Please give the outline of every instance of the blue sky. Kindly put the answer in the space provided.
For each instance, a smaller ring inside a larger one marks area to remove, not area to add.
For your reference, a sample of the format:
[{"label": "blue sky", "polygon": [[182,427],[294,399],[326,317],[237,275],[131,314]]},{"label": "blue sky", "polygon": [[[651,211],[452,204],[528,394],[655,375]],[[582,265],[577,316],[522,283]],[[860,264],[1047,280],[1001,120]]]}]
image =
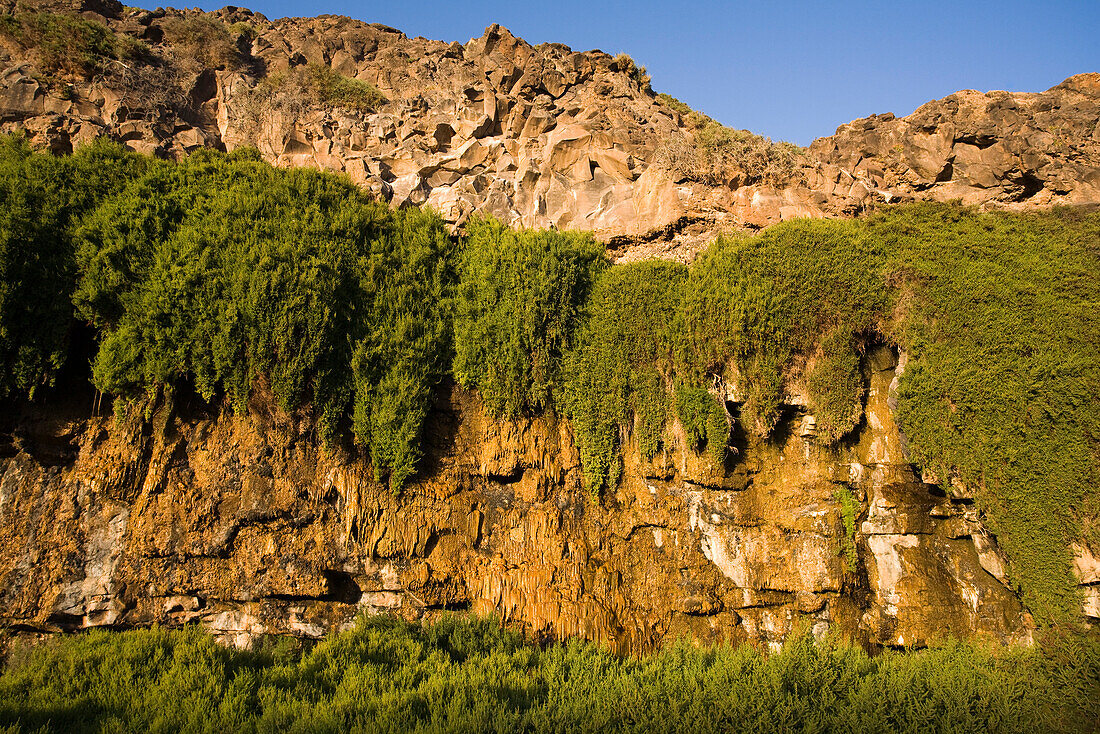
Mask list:
[{"label": "blue sky", "polygon": [[[384,3],[323,0],[308,5],[280,0],[236,0],[272,19],[289,15],[340,14],[393,26],[410,35],[464,43],[495,21],[533,43],[548,41],[565,43],[577,51],[598,48],[613,54],[625,51],[649,70],[655,90],[671,94],[728,125],[801,144],[832,133],[838,125],[879,111],[905,115],[927,101],[960,89],[1042,91],[1075,73],[1100,71],[1100,0],[956,2],[927,1],[775,2],[652,1],[612,2],[553,0],[549,2],[390,0]],[[205,3],[204,10],[220,8],[222,3]]]}]

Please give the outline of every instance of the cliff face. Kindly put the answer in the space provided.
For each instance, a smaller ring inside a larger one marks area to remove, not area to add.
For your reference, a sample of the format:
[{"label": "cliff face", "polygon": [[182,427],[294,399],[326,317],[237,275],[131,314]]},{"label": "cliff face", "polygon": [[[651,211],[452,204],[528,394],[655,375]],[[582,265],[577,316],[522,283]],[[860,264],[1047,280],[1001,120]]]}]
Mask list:
[{"label": "cliff face", "polygon": [[[70,404],[0,411],[0,624],[32,630],[197,622],[241,644],[267,631],[313,637],[348,624],[361,611],[423,617],[447,608],[493,611],[544,636],[597,638],[621,650],[645,650],[673,636],[778,642],[799,624],[879,645],[918,645],[946,633],[1026,640],[1032,621],[1007,583],[1004,561],[963,489],[948,493],[914,475],[890,407],[900,369],[897,355],[882,347],[866,356],[867,419],[852,437],[832,448],[815,440],[814,418],[794,399],[783,425],[767,442],[736,433],[724,468],[711,467],[672,436],[668,453],[648,464],[627,439],[624,481],[598,504],[587,498],[568,422],[544,418],[502,423],[489,418],[475,396],[455,388],[440,391],[426,436],[427,456],[418,482],[394,496],[353,453],[323,450],[310,415],[282,415],[258,395],[249,416],[222,414],[186,396],[146,418],[121,421],[88,413],[95,397],[75,390]],[[929,197],[1011,208],[1100,202],[1100,74],[1079,75],[1042,94],[960,92],[898,120],[887,114],[855,122],[816,142],[777,174],[735,155],[720,172],[703,176],[669,157],[705,146],[698,119],[655,96],[632,64],[597,51],[577,53],[557,44],[533,47],[496,26],[465,45],[410,39],[396,30],[335,17],[271,21],[247,11],[141,11],[91,0],[59,9],[147,45],[147,56],[103,61],[92,74],[43,75],[35,50],[0,32],[0,129],[24,131],[59,153],[106,133],[140,151],[179,156],[201,147],[255,146],[273,163],[341,171],[395,205],[426,203],[458,227],[474,212],[489,212],[514,226],[594,229],[623,261],[656,255],[684,259],[725,226],[759,228],[789,217],[853,214],[876,202]],[[300,82],[319,69],[372,84],[382,96],[356,109],[304,96]],[[1088,617],[1100,618],[1100,563],[1082,548],[1075,563]]]},{"label": "cliff face", "polygon": [[[409,38],[393,29],[334,16],[272,20],[246,10],[230,8],[215,12],[125,10],[115,2],[37,2],[17,6],[80,14],[148,47],[148,54],[131,61],[109,60],[82,78],[59,79],[43,74],[36,54],[0,34],[0,130],[26,129],[35,141],[60,152],[105,133],[140,151],[179,156],[199,147],[256,146],[270,162],[340,171],[395,204],[429,204],[458,226],[473,212],[489,212],[512,226],[592,229],[626,260],[655,255],[687,259],[721,228],[763,227],[783,219],[859,212],[874,202],[926,198],[1011,207],[1100,203],[1100,74],[1081,74],[1041,94],[962,92],[926,105],[905,119],[882,114],[854,122],[815,143],[776,174],[762,175],[752,153],[721,149],[724,164],[716,175],[700,176],[694,153],[705,144],[689,113],[655,95],[632,62],[597,51],[577,52],[559,44],[532,46],[496,25],[465,45]],[[284,82],[317,67],[373,84],[384,98],[354,110]]]},{"label": "cliff face", "polygon": [[[814,418],[793,404],[774,440],[737,437],[721,471],[673,441],[671,452],[644,466],[628,441],[625,476],[616,492],[596,505],[584,492],[569,423],[546,419],[491,421],[475,397],[456,388],[441,391],[429,428],[423,478],[398,497],[373,479],[362,462],[319,448],[308,418],[274,414],[256,402],[250,416],[216,415],[188,397],[130,424],[57,406],[12,420],[0,471],[0,623],[33,630],[196,622],[239,644],[269,631],[311,637],[348,625],[360,611],[422,617],[448,608],[495,612],[546,637],[584,636],[623,650],[643,650],[685,633],[702,640],[780,641],[798,624],[879,645],[917,645],[948,633],[1014,640],[1030,636],[1030,618],[1007,586],[1001,556],[966,497],[951,497],[913,474],[890,408],[899,367],[892,351],[880,347],[867,359],[868,420],[849,441],[828,449],[814,441]],[[844,493],[851,499],[846,529]]]}]

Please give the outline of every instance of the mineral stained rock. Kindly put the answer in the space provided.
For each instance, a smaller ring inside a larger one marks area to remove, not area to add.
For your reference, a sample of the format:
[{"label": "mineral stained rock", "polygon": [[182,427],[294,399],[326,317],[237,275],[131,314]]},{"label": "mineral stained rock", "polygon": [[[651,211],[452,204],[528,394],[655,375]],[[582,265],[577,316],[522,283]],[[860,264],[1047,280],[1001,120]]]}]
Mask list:
[{"label": "mineral stained rock", "polygon": [[[213,411],[196,398],[182,398],[133,424],[91,415],[83,407],[57,405],[11,418],[0,468],[0,623],[31,631],[197,622],[240,645],[265,632],[313,637],[349,625],[360,612],[429,618],[443,610],[490,611],[545,637],[583,636],[625,651],[647,650],[683,633],[704,640],[779,642],[794,629],[836,633],[874,645],[918,645],[950,633],[1016,641],[1030,637],[1030,618],[1006,583],[1000,553],[968,499],[950,497],[914,474],[888,404],[897,364],[892,351],[881,347],[868,361],[867,419],[854,435],[831,448],[817,443],[811,417],[792,404],[774,438],[764,441],[736,431],[722,468],[684,448],[679,427],[670,427],[667,451],[645,464],[628,441],[624,480],[597,504],[585,493],[569,423],[548,417],[504,422],[489,418],[475,395],[454,387],[441,389],[427,435],[427,456],[421,478],[398,496],[374,479],[366,463],[345,452],[321,448],[309,417],[281,414],[256,398],[247,417]],[[1097,581],[1096,560],[1082,550],[1077,563],[1083,584]],[[847,533],[840,491],[855,500]]]}]

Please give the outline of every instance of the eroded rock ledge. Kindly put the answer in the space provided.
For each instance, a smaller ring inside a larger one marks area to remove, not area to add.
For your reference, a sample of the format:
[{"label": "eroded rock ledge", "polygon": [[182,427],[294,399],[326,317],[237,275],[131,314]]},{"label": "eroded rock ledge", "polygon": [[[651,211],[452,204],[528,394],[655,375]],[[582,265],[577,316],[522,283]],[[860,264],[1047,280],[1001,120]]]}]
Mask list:
[{"label": "eroded rock ledge", "polygon": [[[347,626],[360,612],[425,617],[450,608],[496,613],[544,637],[590,637],[622,650],[646,650],[673,636],[778,642],[800,624],[875,645],[919,645],[947,633],[1017,641],[1031,636],[1030,617],[1005,583],[1004,562],[968,499],[950,496],[915,476],[888,404],[897,364],[893,352],[882,347],[869,356],[867,420],[850,440],[832,449],[815,442],[812,417],[792,406],[774,441],[762,442],[734,433],[730,455],[721,471],[676,446],[645,466],[628,444],[625,477],[614,495],[595,505],[584,492],[569,423],[545,418],[500,423],[487,417],[477,397],[456,388],[442,391],[430,422],[424,476],[398,497],[374,480],[364,462],[319,449],[310,421],[257,409],[248,417],[215,414],[185,398],[128,427],[72,407],[25,415],[6,429],[10,437],[0,470],[0,623],[29,631],[197,622],[239,645],[264,632],[312,637]],[[846,536],[838,489],[858,500],[854,536]],[[1095,560],[1083,552],[1077,563],[1082,583],[1097,583]],[[842,550],[848,541],[855,544],[856,560],[851,567]],[[1085,613],[1099,616],[1092,598]]]},{"label": "eroded rock ledge", "polygon": [[[392,28],[336,16],[272,19],[232,6],[219,11],[126,9],[111,0],[21,0],[19,7],[80,14],[149,46],[155,61],[124,68],[114,64],[93,78],[73,83],[49,80],[35,67],[33,55],[0,37],[0,131],[24,130],[38,143],[60,152],[105,134],[141,152],[177,157],[201,147],[256,146],[268,162],[342,172],[393,204],[429,204],[457,227],[475,212],[492,214],[511,226],[585,229],[614,244],[616,256],[625,260],[656,256],[688,260],[720,231],[733,228],[759,229],[788,218],[858,213],[875,202],[930,198],[1017,209],[1056,204],[1096,206],[1100,198],[1100,74],[1079,74],[1041,94],[963,91],[925,105],[909,116],[875,115],[841,126],[834,135],[816,140],[783,181],[763,181],[733,167],[722,181],[703,183],[662,168],[660,151],[665,144],[694,145],[694,128],[615,58],[600,51],[577,52],[560,44],[531,45],[496,24],[465,44],[410,38]],[[260,82],[312,64],[376,86],[386,98],[375,110],[355,111],[291,97],[259,106],[253,93]],[[171,25],[205,20],[217,23],[236,62],[199,61],[195,49],[172,44]],[[13,0],[0,0],[0,13],[13,11]]]}]

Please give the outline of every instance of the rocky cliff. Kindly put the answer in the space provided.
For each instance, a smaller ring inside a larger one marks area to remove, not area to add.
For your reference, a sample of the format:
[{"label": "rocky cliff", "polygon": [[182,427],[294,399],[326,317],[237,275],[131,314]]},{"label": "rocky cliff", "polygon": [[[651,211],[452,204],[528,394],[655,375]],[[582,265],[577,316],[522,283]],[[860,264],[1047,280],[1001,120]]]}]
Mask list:
[{"label": "rocky cliff", "polygon": [[[961,92],[927,104],[905,119],[881,114],[848,124],[802,151],[782,148],[746,132],[729,131],[650,88],[645,74],[628,57],[572,50],[558,43],[532,46],[495,25],[464,45],[409,38],[394,29],[337,16],[270,20],[259,14],[232,7],[215,12],[125,9],[114,0],[5,0],[0,11],[65,13],[105,26],[126,45],[128,55],[62,69],[15,32],[0,33],[0,130],[26,130],[36,142],[61,152],[100,135],[112,135],[138,151],[178,156],[200,147],[256,146],[271,163],[341,171],[394,204],[429,204],[457,226],[474,212],[489,212],[512,226],[592,229],[624,259],[661,255],[686,259],[722,228],[759,228],[786,218],[857,213],[875,202],[927,198],[1018,208],[1054,204],[1100,203],[1100,74],[1082,74],[1040,94]],[[301,82],[316,70],[372,85],[377,96],[351,104]]]},{"label": "rocky cliff", "polygon": [[[866,359],[867,420],[849,440],[828,449],[815,440],[814,417],[792,404],[781,429],[767,442],[735,433],[731,457],[720,472],[677,442],[650,464],[639,463],[637,447],[626,446],[626,475],[614,494],[595,504],[584,491],[569,423],[545,418],[500,423],[489,418],[476,397],[455,387],[440,390],[428,433],[425,477],[396,497],[359,459],[319,449],[310,420],[273,411],[257,396],[247,417],[218,414],[193,396],[160,407],[149,421],[90,416],[94,396],[72,393],[72,402],[8,416],[0,478],[0,622],[30,631],[198,622],[229,640],[244,644],[257,634],[274,632],[313,637],[347,625],[362,611],[420,618],[448,608],[497,613],[546,637],[584,636],[623,650],[644,650],[683,633],[705,640],[780,642],[796,626],[882,645],[918,645],[948,633],[1016,640],[1030,637],[1031,619],[1005,582],[1004,561],[967,497],[922,482],[909,466],[891,408],[901,366],[892,350],[879,347]],[[1095,559],[1078,561],[1082,582],[1098,582]],[[1087,614],[1099,616],[1094,595]]]},{"label": "rocky cliff", "polygon": [[[853,435],[833,447],[818,440],[805,400],[792,399],[780,428],[767,440],[736,433],[724,467],[711,467],[678,439],[652,463],[627,441],[625,478],[597,504],[585,492],[570,424],[547,417],[513,421],[491,420],[476,396],[451,386],[438,391],[427,431],[427,458],[418,481],[395,496],[353,451],[324,450],[311,416],[283,414],[259,391],[247,416],[234,416],[188,395],[131,420],[104,416],[85,383],[58,390],[45,404],[0,410],[0,624],[32,631],[195,622],[241,644],[269,631],[316,637],[366,611],[424,617],[448,608],[493,611],[546,637],[585,636],[633,652],[685,633],[703,640],[778,642],[799,625],[879,645],[919,645],[946,633],[1029,639],[1033,622],[1008,584],[1004,560],[965,490],[946,491],[914,474],[892,412],[905,357],[881,346],[865,357],[866,419]],[[178,157],[201,147],[255,146],[271,162],[341,171],[394,204],[429,204],[458,227],[473,213],[488,212],[514,226],[594,229],[623,261],[654,255],[685,259],[723,227],[759,228],[792,217],[853,214],[881,202],[927,197],[1009,208],[1100,203],[1100,74],[1079,75],[1041,94],[959,92],[900,119],[886,114],[851,123],[802,152],[720,126],[649,89],[644,73],[628,59],[551,44],[533,47],[496,26],[465,45],[410,39],[393,29],[335,17],[270,21],[250,11],[142,11],[99,0],[62,8],[0,2],[0,122],[61,153],[105,133],[140,151]],[[76,19],[64,32],[90,34],[96,54],[58,60],[31,42],[59,17]],[[1100,618],[1100,561],[1078,547],[1076,566],[1088,618]]]}]

